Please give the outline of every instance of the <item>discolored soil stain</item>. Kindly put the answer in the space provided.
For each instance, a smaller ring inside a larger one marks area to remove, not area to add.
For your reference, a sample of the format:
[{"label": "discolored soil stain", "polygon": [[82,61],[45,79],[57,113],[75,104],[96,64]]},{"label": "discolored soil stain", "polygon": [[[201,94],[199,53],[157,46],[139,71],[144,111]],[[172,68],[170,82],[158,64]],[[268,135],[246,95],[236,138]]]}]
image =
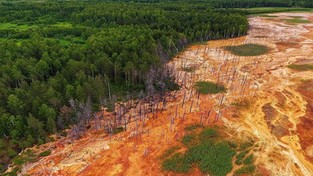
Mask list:
[{"label": "discolored soil stain", "polygon": [[307,101],[307,106],[306,115],[300,118],[300,122],[297,126],[297,131],[299,134],[300,141],[301,145],[310,161],[313,162],[313,151],[312,153],[313,147],[313,98],[313,80],[308,80],[310,81],[303,81],[301,85],[299,85],[298,90],[306,101]]},{"label": "discolored soil stain", "polygon": [[278,138],[280,138],[284,136],[289,134],[289,128],[292,127],[292,123],[289,121],[287,116],[281,114],[273,107],[268,103],[262,107],[262,111],[263,111],[265,115],[265,119],[267,123],[268,127],[273,134]]}]

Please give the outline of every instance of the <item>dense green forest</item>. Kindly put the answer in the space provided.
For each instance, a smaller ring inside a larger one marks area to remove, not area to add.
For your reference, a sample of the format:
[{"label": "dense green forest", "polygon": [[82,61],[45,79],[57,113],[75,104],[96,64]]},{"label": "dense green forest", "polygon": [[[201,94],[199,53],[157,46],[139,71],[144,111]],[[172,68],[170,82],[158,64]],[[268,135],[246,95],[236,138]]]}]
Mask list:
[{"label": "dense green forest", "polygon": [[[233,7],[288,6],[312,6],[311,1],[275,0],[211,0],[194,2],[188,1],[133,1],[122,0],[113,2],[91,1],[50,1],[46,2],[4,1],[0,3],[0,149],[0,173],[5,170],[9,163],[22,149],[51,140],[47,135],[61,131],[70,125],[77,123],[84,118],[91,118],[91,111],[98,111],[100,106],[108,106],[111,110],[115,102],[121,100],[125,97],[134,97],[140,90],[144,95],[153,92],[170,90],[174,87],[169,76],[162,73],[163,64],[189,44],[203,41],[241,36],[246,34],[248,29],[247,19],[243,11],[224,9]],[[152,80],[149,74],[155,75]],[[224,7],[219,9],[213,7]]]}]

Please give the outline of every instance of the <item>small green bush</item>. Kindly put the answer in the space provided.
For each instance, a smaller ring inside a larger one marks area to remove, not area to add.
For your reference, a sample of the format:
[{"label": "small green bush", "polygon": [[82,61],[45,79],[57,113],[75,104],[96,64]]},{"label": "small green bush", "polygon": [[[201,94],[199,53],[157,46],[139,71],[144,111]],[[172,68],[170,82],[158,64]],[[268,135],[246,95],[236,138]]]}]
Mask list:
[{"label": "small green bush", "polygon": [[243,151],[237,154],[235,163],[238,165],[241,165],[243,161],[244,158],[248,152],[248,150],[244,150],[246,151]]},{"label": "small green bush", "polygon": [[39,156],[39,157],[43,157],[47,156],[51,154],[51,150],[47,150],[45,151],[40,153]]},{"label": "small green bush", "polygon": [[246,158],[244,159],[243,163],[246,165],[253,164],[254,160],[253,154],[251,154]]}]

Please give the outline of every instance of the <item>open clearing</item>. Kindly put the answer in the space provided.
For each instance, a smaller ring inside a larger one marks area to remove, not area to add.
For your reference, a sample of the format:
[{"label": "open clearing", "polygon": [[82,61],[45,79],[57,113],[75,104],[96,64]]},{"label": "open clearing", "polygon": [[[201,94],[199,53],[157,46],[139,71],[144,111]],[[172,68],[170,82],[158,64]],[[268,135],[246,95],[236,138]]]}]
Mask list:
[{"label": "open clearing", "polygon": [[[139,126],[140,135],[135,133],[135,124],[129,124],[129,130],[110,137],[100,131],[91,131],[79,140],[73,141],[65,138],[40,146],[40,150],[44,151],[48,149],[52,151],[50,155],[42,158],[37,162],[24,166],[23,174],[38,175],[165,175],[161,167],[160,156],[170,148],[180,145],[181,139],[186,136],[185,127],[192,124],[201,123],[205,126],[218,126],[233,139],[254,139],[253,153],[255,160],[256,170],[262,175],[272,175],[287,176],[298,175],[311,176],[313,172],[313,134],[312,130],[313,118],[312,109],[313,71],[297,71],[288,68],[288,65],[313,60],[313,25],[309,23],[289,24],[284,20],[294,16],[313,22],[313,13],[275,13],[275,18],[261,17],[253,17],[249,19],[251,27],[248,36],[234,39],[210,41],[205,45],[199,45],[191,46],[171,61],[168,65],[176,68],[176,81],[183,89],[172,93],[177,97],[170,100],[164,111],[158,112],[155,116],[149,115],[150,120]],[[266,46],[272,49],[265,55],[251,57],[237,56],[225,51],[224,46],[235,46],[252,43]],[[198,95],[193,89],[195,82],[204,81],[218,82],[227,88],[226,93],[210,94]],[[195,169],[187,175],[201,175],[200,170]],[[194,71],[185,71],[184,68],[192,68]],[[253,168],[244,168],[242,172]],[[234,169],[227,175],[233,175]],[[167,175],[175,175],[175,173],[167,173]],[[242,153],[238,158],[246,154]]]}]

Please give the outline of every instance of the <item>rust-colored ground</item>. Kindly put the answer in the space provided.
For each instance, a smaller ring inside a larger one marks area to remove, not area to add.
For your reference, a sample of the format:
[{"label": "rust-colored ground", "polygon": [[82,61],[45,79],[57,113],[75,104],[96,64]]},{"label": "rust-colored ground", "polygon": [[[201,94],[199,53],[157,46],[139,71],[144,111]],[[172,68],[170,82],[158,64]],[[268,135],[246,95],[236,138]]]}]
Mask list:
[{"label": "rust-colored ground", "polygon": [[[278,13],[274,19],[255,17],[250,18],[250,30],[248,36],[239,38],[226,40],[210,41],[205,45],[191,46],[167,64],[175,69],[176,82],[182,86],[181,90],[175,93],[176,98],[167,104],[166,110],[157,113],[157,117],[150,117],[146,124],[140,123],[136,134],[134,123],[130,124],[128,130],[111,137],[100,131],[89,131],[83,138],[73,141],[65,138],[40,146],[41,151],[47,148],[52,148],[52,154],[24,167],[22,174],[39,175],[129,175],[178,175],[176,174],[163,172],[160,167],[162,153],[170,147],[178,144],[180,139],[184,134],[184,128],[189,124],[200,123],[200,121],[206,125],[217,125],[234,139],[254,139],[255,143],[254,153],[258,170],[262,175],[289,176],[296,175],[313,176],[312,158],[313,154],[313,132],[312,128],[313,122],[313,81],[302,81],[313,79],[313,71],[297,72],[285,67],[293,63],[306,62],[313,59],[313,24],[287,24],[284,19],[294,16],[301,16],[305,19],[313,20],[313,13]],[[265,55],[254,57],[241,57],[233,55],[224,50],[223,46],[244,44],[242,43],[253,43],[265,45],[271,48],[270,52]],[[214,95],[201,95],[199,100],[192,88],[194,83],[200,81],[216,81],[227,87],[227,93]],[[189,73],[183,71],[187,67],[193,67],[196,71]],[[195,168],[189,175],[201,175],[200,171]],[[171,120],[174,116],[174,124],[171,125]],[[184,106],[182,99],[186,95]],[[179,113],[176,117],[176,108]]]}]

